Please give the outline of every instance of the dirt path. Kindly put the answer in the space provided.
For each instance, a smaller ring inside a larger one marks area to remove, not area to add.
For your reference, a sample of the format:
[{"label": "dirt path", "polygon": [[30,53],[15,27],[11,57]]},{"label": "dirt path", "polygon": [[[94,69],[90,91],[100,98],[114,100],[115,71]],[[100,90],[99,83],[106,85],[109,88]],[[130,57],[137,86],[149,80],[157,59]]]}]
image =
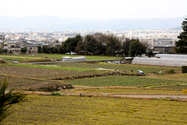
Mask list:
[{"label": "dirt path", "polygon": [[128,97],[141,98],[176,98],[187,99],[187,95],[113,95],[111,96],[120,97]]}]

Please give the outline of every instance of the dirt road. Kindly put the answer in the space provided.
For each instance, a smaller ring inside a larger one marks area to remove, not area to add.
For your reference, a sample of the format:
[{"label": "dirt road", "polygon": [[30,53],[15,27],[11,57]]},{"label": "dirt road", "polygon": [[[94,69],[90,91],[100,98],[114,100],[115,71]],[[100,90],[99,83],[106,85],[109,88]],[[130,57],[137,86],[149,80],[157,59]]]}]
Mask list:
[{"label": "dirt road", "polygon": [[112,96],[119,97],[129,97],[142,98],[176,98],[187,99],[187,95],[114,95]]}]

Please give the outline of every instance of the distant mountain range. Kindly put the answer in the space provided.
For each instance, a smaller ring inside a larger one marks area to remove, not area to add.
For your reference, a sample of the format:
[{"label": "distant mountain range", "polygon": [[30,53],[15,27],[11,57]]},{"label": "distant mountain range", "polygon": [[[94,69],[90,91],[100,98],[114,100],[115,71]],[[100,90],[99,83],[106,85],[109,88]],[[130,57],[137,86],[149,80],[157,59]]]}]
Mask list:
[{"label": "distant mountain range", "polygon": [[121,19],[101,20],[96,20],[77,18],[71,18],[67,19],[55,16],[43,16],[23,17],[8,17],[0,16],[0,31],[3,30],[21,30],[25,31],[32,30],[48,31],[52,30],[56,31],[63,30],[98,30],[105,29],[109,30],[132,29],[175,29],[173,30],[181,29],[181,24],[185,17],[171,18],[157,19],[159,18],[143,19]]}]

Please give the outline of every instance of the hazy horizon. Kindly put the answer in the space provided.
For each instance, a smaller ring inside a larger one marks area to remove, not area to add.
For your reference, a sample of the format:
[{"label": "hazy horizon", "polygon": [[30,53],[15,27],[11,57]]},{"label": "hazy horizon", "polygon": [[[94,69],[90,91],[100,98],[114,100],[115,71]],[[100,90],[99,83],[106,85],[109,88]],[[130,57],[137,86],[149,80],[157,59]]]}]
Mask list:
[{"label": "hazy horizon", "polygon": [[67,19],[72,18],[77,18],[90,19],[99,20],[122,19],[144,19],[157,18],[161,19],[166,18],[174,18],[187,16],[186,14],[187,10],[187,1],[185,0],[176,1],[176,0],[141,0],[130,0],[132,1],[124,0],[117,0],[113,1],[103,0],[77,0],[67,0],[69,1],[61,0],[55,0],[51,1],[37,0],[28,1],[22,0],[17,1],[13,0],[8,0],[4,1],[1,1],[0,16],[13,17],[19,17],[42,16],[42,15],[49,16],[55,16],[65,18]]}]

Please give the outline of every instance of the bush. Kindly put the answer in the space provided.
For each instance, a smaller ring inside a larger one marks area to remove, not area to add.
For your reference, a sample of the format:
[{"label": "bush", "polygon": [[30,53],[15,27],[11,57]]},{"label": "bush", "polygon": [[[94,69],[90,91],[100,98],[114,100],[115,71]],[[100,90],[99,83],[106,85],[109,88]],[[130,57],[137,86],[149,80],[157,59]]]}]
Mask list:
[{"label": "bush", "polygon": [[187,66],[182,66],[182,73],[187,73]]},{"label": "bush", "polygon": [[176,72],[172,69],[170,69],[165,72],[168,74],[174,74]]},{"label": "bush", "polygon": [[51,93],[52,96],[61,96],[61,94],[59,93]]}]

